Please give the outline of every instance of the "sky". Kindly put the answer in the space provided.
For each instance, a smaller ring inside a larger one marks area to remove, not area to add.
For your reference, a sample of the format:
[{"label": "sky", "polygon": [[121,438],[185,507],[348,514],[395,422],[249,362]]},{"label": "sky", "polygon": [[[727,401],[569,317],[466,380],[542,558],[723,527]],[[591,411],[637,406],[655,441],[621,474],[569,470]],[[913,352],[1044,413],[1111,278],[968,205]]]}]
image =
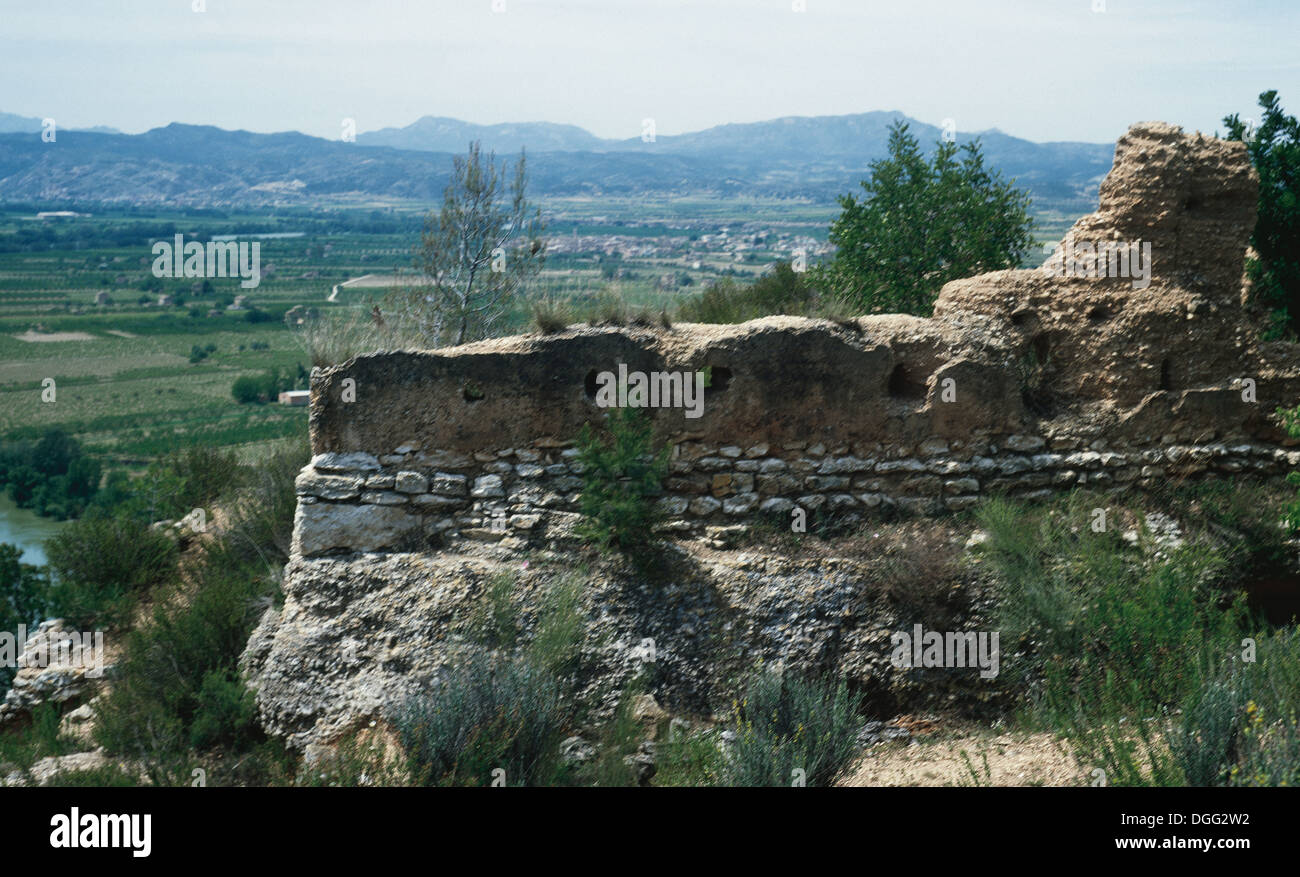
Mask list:
[{"label": "sky", "polygon": [[345,119],[354,119],[358,132],[408,124],[427,114],[481,123],[545,121],[575,124],[603,137],[636,137],[648,117],[663,135],[771,118],[897,110],[934,125],[951,118],[962,132],[994,128],[1031,140],[1113,141],[1134,121],[1160,119],[1210,134],[1230,111],[1252,118],[1260,92],[1275,88],[1288,112],[1300,111],[1300,0],[1181,0],[486,0],[0,0],[0,111],[55,120],[62,128],[107,125],[134,133],[176,121],[263,132],[293,130],[338,139]]}]

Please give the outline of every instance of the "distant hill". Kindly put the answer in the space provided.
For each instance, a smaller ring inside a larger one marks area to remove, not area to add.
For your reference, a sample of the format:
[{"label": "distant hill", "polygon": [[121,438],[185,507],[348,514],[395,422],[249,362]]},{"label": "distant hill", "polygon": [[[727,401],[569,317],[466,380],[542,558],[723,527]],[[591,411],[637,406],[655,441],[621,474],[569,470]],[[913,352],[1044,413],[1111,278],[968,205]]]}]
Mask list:
[{"label": "distant hill", "polygon": [[[38,133],[42,131],[43,119],[34,117],[25,117],[9,113],[0,112],[0,133]],[[90,128],[81,129],[73,128],[68,129],[110,134],[121,134],[119,130],[105,126],[94,126]]]},{"label": "distant hill", "polygon": [[[757,123],[724,125],[688,134],[657,137],[654,141],[601,139],[575,126],[544,123],[480,125],[427,116],[407,127],[362,133],[353,144],[291,132],[264,134],[177,123],[136,135],[61,131],[56,145],[40,141],[39,121],[4,115],[0,122],[28,124],[23,133],[0,133],[0,200],[181,204],[193,206],[248,204],[300,204],[322,199],[386,198],[425,201],[438,200],[449,176],[452,158],[476,138],[505,159],[527,145],[530,157],[530,190],[534,196],[765,196],[827,202],[857,186],[873,160],[885,156],[889,124],[903,118],[928,150],[941,138],[942,130],[889,111],[844,116],[783,118]],[[1081,212],[1094,205],[1098,184],[1111,165],[1112,144],[1034,143],[993,130],[976,135],[957,133],[959,143],[979,136],[989,164],[1016,179],[1034,195],[1037,205]]]},{"label": "distant hill", "polygon": [[400,128],[386,128],[357,135],[357,144],[371,146],[385,146],[408,150],[457,153],[466,151],[470,141],[479,140],[488,149],[503,153],[517,153],[525,146],[529,152],[573,151],[603,151],[605,141],[577,126],[540,122],[480,125],[444,117],[425,116],[410,125]]}]

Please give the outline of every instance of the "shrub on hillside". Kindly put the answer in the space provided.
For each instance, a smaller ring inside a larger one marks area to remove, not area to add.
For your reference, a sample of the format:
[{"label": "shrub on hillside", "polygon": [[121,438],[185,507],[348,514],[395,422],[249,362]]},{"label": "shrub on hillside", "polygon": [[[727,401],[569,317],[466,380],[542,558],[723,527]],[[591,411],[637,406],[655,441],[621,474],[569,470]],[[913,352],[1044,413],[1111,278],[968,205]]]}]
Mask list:
[{"label": "shrub on hillside", "polygon": [[148,762],[154,782],[187,782],[195,751],[214,749],[239,753],[238,774],[217,774],[231,781],[256,781],[268,773],[279,775],[283,767],[279,745],[266,741],[257,723],[252,700],[238,672],[238,660],[257,621],[276,596],[278,577],[286,559],[295,505],[293,477],[310,456],[304,442],[292,442],[277,448],[232,484],[237,485],[216,500],[227,513],[227,524],[221,537],[203,545],[184,590],[156,603],[149,619],[128,634],[113,687],[100,701],[96,711],[96,739],[107,751]]},{"label": "shrub on hillside", "polygon": [[177,549],[172,538],[136,519],[123,515],[114,517],[87,517],[71,523],[46,543],[47,561],[55,582],[51,590],[50,613],[79,625],[99,624],[113,626],[126,622],[134,598],[167,579],[176,569]]},{"label": "shrub on hillside", "polygon": [[603,547],[614,545],[625,550],[635,550],[646,546],[652,540],[652,529],[659,516],[655,502],[662,489],[662,481],[667,472],[670,449],[666,446],[657,452],[653,446],[651,421],[642,413],[634,408],[613,409],[608,417],[607,437],[598,437],[587,423],[579,435],[578,446],[583,484],[580,506],[583,519],[577,531]]},{"label": "shrub on hillside", "polygon": [[721,280],[694,297],[682,300],[676,317],[683,321],[706,323],[739,323],[767,315],[812,315],[817,309],[819,301],[816,291],[806,282],[807,275],[794,271],[790,262],[778,262],[771,272],[748,284],[740,284],[729,278]]},{"label": "shrub on hillside", "polygon": [[789,786],[801,781],[810,786],[830,786],[847,767],[856,752],[861,696],[850,693],[844,681],[826,682],[759,670],[747,680],[738,706],[739,718],[735,741],[727,763],[726,773],[729,784],[741,786]]},{"label": "shrub on hillside", "polygon": [[558,681],[545,670],[527,661],[498,658],[483,650],[476,650],[447,667],[444,677],[423,693],[410,697],[394,710],[393,723],[411,760],[413,777],[419,784],[441,786],[488,786],[499,776],[507,786],[547,786],[559,784],[567,771],[560,758],[560,744],[568,732],[569,718]]},{"label": "shrub on hillside", "polygon": [[[1244,602],[1238,600],[1229,611],[1218,607],[1223,593],[1217,586],[1230,565],[1223,551],[1197,540],[1167,551],[1162,559],[1145,560],[1123,538],[1122,510],[1095,495],[1080,491],[1053,506],[1030,508],[995,499],[979,510],[978,519],[990,537],[982,548],[993,572],[1004,653],[1019,652],[1017,661],[1005,661],[1040,698],[1037,705],[1065,720],[1077,712],[1152,712],[1178,703],[1201,683],[1206,651],[1232,638],[1245,620]],[[1099,532],[1093,530],[1094,508],[1104,506],[1110,522]],[[1121,688],[1106,688],[1112,678],[1121,682]]]},{"label": "shrub on hillside", "polygon": [[544,335],[553,334],[564,330],[572,320],[572,314],[567,304],[549,296],[535,299],[530,304],[530,309],[534,325]]},{"label": "shrub on hillside", "polygon": [[151,515],[156,515],[156,519],[179,519],[195,509],[209,506],[218,496],[236,486],[241,472],[234,452],[197,444],[166,453],[153,462],[137,485],[137,493],[148,498]]}]

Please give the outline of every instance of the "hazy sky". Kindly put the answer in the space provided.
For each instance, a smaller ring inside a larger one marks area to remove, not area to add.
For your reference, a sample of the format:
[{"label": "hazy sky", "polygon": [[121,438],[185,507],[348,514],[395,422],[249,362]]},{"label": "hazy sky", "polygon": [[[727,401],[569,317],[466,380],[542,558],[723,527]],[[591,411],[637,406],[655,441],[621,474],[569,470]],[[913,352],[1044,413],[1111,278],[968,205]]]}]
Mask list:
[{"label": "hazy sky", "polygon": [[654,118],[660,135],[787,115],[820,115],[896,109],[934,125],[951,117],[964,132],[994,127],[1033,140],[1113,141],[1134,120],[1160,119],[1212,133],[1226,111],[1252,115],[1259,92],[1275,88],[1289,112],[1300,111],[1300,1],[1103,0],[1042,0],[465,0],[0,0],[0,111],[55,119],[64,128],[105,124],[136,132],[175,121],[267,132],[293,129],[338,138],[344,117],[355,118],[358,131],[405,125],[429,113],[484,123],[540,120],[578,124],[603,137],[638,137],[644,117]]}]

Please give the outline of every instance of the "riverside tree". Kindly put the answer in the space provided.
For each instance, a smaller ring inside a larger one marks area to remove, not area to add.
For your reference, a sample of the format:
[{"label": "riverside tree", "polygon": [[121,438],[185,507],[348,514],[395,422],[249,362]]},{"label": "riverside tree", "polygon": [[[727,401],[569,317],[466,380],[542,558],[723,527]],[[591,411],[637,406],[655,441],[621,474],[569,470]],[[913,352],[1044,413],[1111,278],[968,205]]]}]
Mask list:
[{"label": "riverside tree", "polygon": [[494,152],[483,157],[479,141],[470,144],[467,156],[456,156],[441,211],[428,213],[421,239],[415,250],[414,262],[423,282],[395,296],[391,302],[430,345],[459,344],[488,336],[509,310],[512,299],[540,271],[546,250],[540,213],[527,202],[525,153],[521,151],[512,179],[507,183],[506,167],[497,168]]},{"label": "riverside tree", "polygon": [[1294,335],[1300,328],[1300,124],[1294,116],[1286,116],[1280,106],[1276,91],[1267,91],[1259,96],[1259,104],[1263,111],[1260,123],[1257,127],[1234,114],[1224,118],[1228,139],[1246,142],[1251,160],[1260,177],[1258,217],[1251,241],[1254,254],[1247,261],[1246,269],[1256,301],[1269,311],[1269,324],[1265,329],[1265,337],[1271,340]]},{"label": "riverside tree", "polygon": [[1032,246],[1032,220],[1027,213],[1031,197],[985,165],[979,142],[939,142],[932,158],[928,161],[906,123],[896,122],[890,129],[888,157],[871,162],[869,179],[863,180],[860,200],[851,193],[838,198],[842,212],[830,227],[830,240],[838,249],[832,260],[813,269],[813,284],[844,299],[848,305],[866,312],[904,312],[928,317],[940,287],[951,280],[1018,265]]}]

